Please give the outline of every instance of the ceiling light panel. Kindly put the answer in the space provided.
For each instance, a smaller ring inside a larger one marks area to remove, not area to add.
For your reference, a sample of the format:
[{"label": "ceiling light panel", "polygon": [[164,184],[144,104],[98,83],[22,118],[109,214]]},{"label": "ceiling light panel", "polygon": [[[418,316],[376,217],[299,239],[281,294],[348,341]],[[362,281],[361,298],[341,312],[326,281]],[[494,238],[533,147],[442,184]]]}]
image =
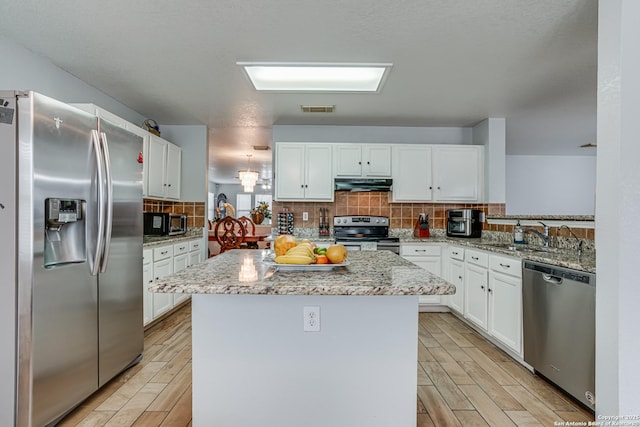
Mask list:
[{"label": "ceiling light panel", "polygon": [[242,67],[257,91],[306,92],[353,92],[372,93],[379,92],[388,72],[392,65],[387,63],[373,64],[323,63],[260,63],[238,62]]}]

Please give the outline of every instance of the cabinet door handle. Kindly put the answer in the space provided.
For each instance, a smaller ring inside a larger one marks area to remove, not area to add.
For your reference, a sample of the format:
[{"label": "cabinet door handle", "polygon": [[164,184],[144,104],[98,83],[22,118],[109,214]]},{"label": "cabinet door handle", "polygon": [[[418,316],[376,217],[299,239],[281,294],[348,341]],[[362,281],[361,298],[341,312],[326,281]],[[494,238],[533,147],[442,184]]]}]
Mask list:
[{"label": "cabinet door handle", "polygon": [[367,165],[370,165],[370,163],[371,162],[367,161]]},{"label": "cabinet door handle", "polygon": [[511,266],[507,264],[504,264],[500,263],[499,265],[504,268],[510,268]]},{"label": "cabinet door handle", "polygon": [[358,164],[361,165],[362,163],[363,162],[359,161]]},{"label": "cabinet door handle", "polygon": [[301,188],[304,188],[304,184],[301,184]]},{"label": "cabinet door handle", "polygon": [[490,288],[488,288],[488,292],[490,292],[491,294],[492,290],[491,288]]},{"label": "cabinet door handle", "polygon": [[429,186],[429,189],[431,190],[434,188],[431,186]]},{"label": "cabinet door handle", "polygon": [[484,285],[482,285],[480,286],[483,291],[485,289]]},{"label": "cabinet door handle", "polygon": [[442,187],[438,186],[437,189],[440,190],[441,188]]},{"label": "cabinet door handle", "polygon": [[461,281],[463,278],[462,276],[458,276],[458,277]]}]

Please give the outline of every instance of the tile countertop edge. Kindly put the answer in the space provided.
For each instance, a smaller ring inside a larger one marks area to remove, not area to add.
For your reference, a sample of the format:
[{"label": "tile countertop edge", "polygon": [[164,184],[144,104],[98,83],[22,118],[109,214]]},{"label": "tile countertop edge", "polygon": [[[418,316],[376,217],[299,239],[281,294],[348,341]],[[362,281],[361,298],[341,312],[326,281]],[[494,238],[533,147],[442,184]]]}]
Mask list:
[{"label": "tile countertop edge", "polygon": [[[253,250],[232,250],[174,274],[153,281],[149,286],[149,291],[157,293],[221,294],[282,295],[399,296],[404,295],[448,295],[456,292],[454,285],[387,251],[368,251],[349,254],[350,265],[346,267],[339,267],[331,271],[276,271],[267,264],[262,262],[263,251]],[[253,270],[257,276],[253,281],[243,282],[240,277],[246,269]]]}]

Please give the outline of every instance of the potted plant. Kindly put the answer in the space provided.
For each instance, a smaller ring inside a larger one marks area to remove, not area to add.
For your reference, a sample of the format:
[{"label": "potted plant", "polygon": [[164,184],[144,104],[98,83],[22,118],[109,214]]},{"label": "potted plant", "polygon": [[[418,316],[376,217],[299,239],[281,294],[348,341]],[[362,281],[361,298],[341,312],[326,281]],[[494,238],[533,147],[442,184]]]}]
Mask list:
[{"label": "potted plant", "polygon": [[265,218],[271,218],[271,212],[269,208],[269,204],[266,202],[261,202],[258,206],[250,211],[251,217],[255,224],[261,224]]}]

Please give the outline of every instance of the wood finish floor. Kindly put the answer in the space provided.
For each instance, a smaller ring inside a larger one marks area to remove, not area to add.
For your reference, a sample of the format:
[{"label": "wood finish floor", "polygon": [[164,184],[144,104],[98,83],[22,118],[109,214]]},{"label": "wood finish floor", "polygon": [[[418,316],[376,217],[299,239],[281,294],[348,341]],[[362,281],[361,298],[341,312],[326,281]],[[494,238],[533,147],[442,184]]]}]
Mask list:
[{"label": "wood finish floor", "polygon": [[[420,313],[418,352],[417,427],[436,426],[551,426],[560,421],[594,421],[593,415],[576,405],[560,391],[529,372],[450,313]],[[145,332],[145,348],[142,361],[110,382],[64,418],[58,426],[191,426],[191,308],[188,304],[165,320]]]}]

